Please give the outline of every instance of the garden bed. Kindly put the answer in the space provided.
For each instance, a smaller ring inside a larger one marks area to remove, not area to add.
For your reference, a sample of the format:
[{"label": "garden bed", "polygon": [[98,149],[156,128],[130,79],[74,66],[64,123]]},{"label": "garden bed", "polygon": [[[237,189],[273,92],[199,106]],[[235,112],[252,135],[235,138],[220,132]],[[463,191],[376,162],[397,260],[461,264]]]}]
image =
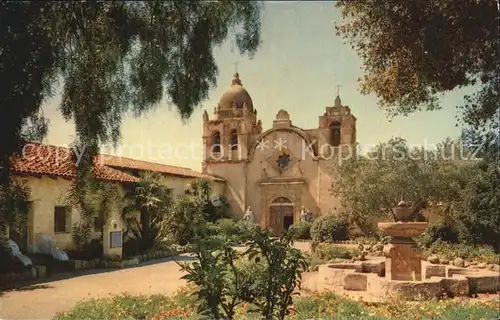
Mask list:
[{"label": "garden bed", "polygon": [[[287,319],[294,320],[319,319],[337,319],[354,320],[360,319],[371,320],[394,319],[445,319],[449,320],[476,319],[496,319],[500,311],[498,297],[493,298],[485,296],[480,299],[447,299],[439,301],[422,301],[417,304],[403,301],[394,301],[386,303],[370,303],[348,299],[331,293],[322,293],[310,296],[296,297]],[[63,320],[84,319],[90,320],[97,319],[119,320],[124,319],[151,319],[162,320],[198,319],[196,312],[196,297],[192,296],[190,290],[183,290],[170,297],[162,295],[144,296],[121,295],[107,299],[91,300],[80,302],[72,311],[58,315],[55,319]],[[259,319],[249,312],[251,306],[247,304],[241,304],[238,309],[235,319]]]}]

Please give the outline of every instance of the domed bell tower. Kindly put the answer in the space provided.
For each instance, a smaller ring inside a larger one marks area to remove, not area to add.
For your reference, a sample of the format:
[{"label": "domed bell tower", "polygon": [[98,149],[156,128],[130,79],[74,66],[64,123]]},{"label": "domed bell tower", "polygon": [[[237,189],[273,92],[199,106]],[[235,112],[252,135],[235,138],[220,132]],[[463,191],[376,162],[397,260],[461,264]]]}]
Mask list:
[{"label": "domed bell tower", "polygon": [[214,109],[212,119],[209,118],[208,112],[204,109],[203,118],[203,143],[204,147],[203,168],[203,172],[207,172],[207,165],[223,163],[229,164],[234,163],[240,163],[247,160],[248,150],[254,136],[259,135],[262,131],[262,124],[257,118],[257,112],[253,107],[252,99],[249,94],[243,86],[238,73],[236,73],[231,84],[224,94],[222,95],[218,104]]}]

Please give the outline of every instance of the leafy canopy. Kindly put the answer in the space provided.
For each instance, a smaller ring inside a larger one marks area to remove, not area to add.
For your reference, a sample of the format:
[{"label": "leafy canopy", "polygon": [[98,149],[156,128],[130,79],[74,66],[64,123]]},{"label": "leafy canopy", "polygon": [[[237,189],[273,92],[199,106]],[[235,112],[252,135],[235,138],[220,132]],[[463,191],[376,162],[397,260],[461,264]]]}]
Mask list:
[{"label": "leafy canopy", "polygon": [[497,0],[466,0],[462,1],[448,0],[414,1],[399,0],[395,1],[371,0],[350,1],[342,0],[335,4],[340,9],[343,20],[336,24],[337,33],[347,40],[364,61],[365,76],[360,80],[362,92],[366,94],[375,93],[379,99],[379,104],[388,110],[391,115],[405,115],[421,109],[434,110],[439,108],[438,101],[439,94],[464,86],[477,85],[479,91],[466,97],[466,103],[462,108],[462,121],[477,128],[498,128],[499,123],[500,77],[500,26],[499,22],[500,8]]},{"label": "leafy canopy", "polygon": [[126,112],[131,111],[138,115],[151,109],[166,97],[177,109],[183,119],[188,119],[197,105],[206,98],[210,89],[216,82],[217,68],[212,51],[227,38],[231,30],[236,31],[236,42],[242,54],[255,54],[260,42],[260,2],[248,1],[101,1],[66,2],[52,1],[34,2],[25,1],[0,3],[0,78],[2,85],[0,100],[3,115],[0,120],[0,133],[3,142],[0,147],[0,168],[5,179],[11,155],[18,151],[25,141],[43,137],[47,129],[47,122],[39,110],[43,100],[53,95],[56,84],[62,84],[62,99],[60,110],[65,119],[75,121],[76,138],[90,148],[84,151],[94,156],[100,143],[119,142],[121,120]]},{"label": "leafy canopy", "polygon": [[360,155],[344,160],[338,168],[340,177],[332,185],[333,194],[341,197],[342,206],[351,211],[351,215],[356,223],[363,225],[366,219],[376,216],[391,215],[393,207],[402,199],[423,207],[428,203],[440,203],[450,206],[461,197],[460,191],[474,172],[474,161],[464,161],[471,156],[461,148],[460,143],[448,140],[437,146],[436,150],[427,150],[423,148],[410,147],[404,139],[392,139],[385,143],[381,143],[366,155]]}]

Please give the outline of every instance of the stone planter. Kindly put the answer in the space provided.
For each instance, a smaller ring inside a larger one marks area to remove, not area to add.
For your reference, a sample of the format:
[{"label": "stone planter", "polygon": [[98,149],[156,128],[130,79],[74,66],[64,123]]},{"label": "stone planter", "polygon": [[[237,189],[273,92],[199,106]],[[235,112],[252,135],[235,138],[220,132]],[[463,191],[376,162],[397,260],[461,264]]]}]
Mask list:
[{"label": "stone planter", "polygon": [[123,266],[123,262],[121,261],[106,261],[106,267],[109,268],[122,268]]},{"label": "stone planter", "polygon": [[[68,262],[67,263],[70,269],[70,271],[77,271],[82,270],[82,262],[79,260],[68,260]],[[67,262],[63,262],[64,264]]]},{"label": "stone planter", "polygon": [[34,267],[30,267],[32,268],[27,269],[22,272],[22,280],[28,281],[31,280],[35,280],[37,277],[37,271]]},{"label": "stone planter", "polygon": [[378,226],[381,232],[393,238],[412,238],[420,235],[428,228],[428,223],[424,222],[404,222],[406,223],[400,222],[388,222],[386,223],[378,223]]},{"label": "stone planter", "polygon": [[46,275],[47,269],[46,271],[46,266],[35,266],[35,268],[37,272],[37,278],[40,279],[45,277]]}]

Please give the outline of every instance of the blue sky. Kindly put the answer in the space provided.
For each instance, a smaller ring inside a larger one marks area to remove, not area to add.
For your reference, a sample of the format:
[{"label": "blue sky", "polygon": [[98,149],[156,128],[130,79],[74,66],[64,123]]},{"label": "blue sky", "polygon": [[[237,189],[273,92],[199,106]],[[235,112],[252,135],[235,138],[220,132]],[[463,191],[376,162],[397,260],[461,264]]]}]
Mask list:
[{"label": "blue sky", "polygon": [[[138,119],[130,115],[123,120],[121,146],[117,149],[105,148],[104,152],[143,160],[193,168],[199,170],[201,166],[202,111],[206,108],[210,116],[220,97],[230,84],[236,63],[243,85],[249,92],[265,129],[270,128],[279,109],[285,109],[289,112],[293,125],[305,128],[317,128],[318,117],[324,113],[325,107],[333,105],[337,84],[341,85],[340,94],[343,104],[349,106],[357,119],[357,139],[363,148],[394,137],[404,137],[411,144],[435,144],[449,137],[458,137],[461,129],[455,126],[456,106],[462,103],[465,91],[455,91],[443,96],[441,103],[444,110],[432,112],[419,112],[407,117],[397,117],[390,122],[384,111],[377,108],[375,96],[364,96],[359,93],[357,80],[362,74],[362,62],[351,48],[335,35],[333,24],[341,18],[331,2],[266,2],[262,17],[262,45],[253,59],[239,56],[230,39],[214,52],[219,68],[218,84],[210,93],[209,100],[202,103],[201,107],[195,111],[188,123],[182,123],[177,112],[165,103]],[[43,109],[50,122],[49,133],[44,143],[68,146],[74,139],[74,125],[63,120],[58,109],[60,96],[44,103]]]}]

